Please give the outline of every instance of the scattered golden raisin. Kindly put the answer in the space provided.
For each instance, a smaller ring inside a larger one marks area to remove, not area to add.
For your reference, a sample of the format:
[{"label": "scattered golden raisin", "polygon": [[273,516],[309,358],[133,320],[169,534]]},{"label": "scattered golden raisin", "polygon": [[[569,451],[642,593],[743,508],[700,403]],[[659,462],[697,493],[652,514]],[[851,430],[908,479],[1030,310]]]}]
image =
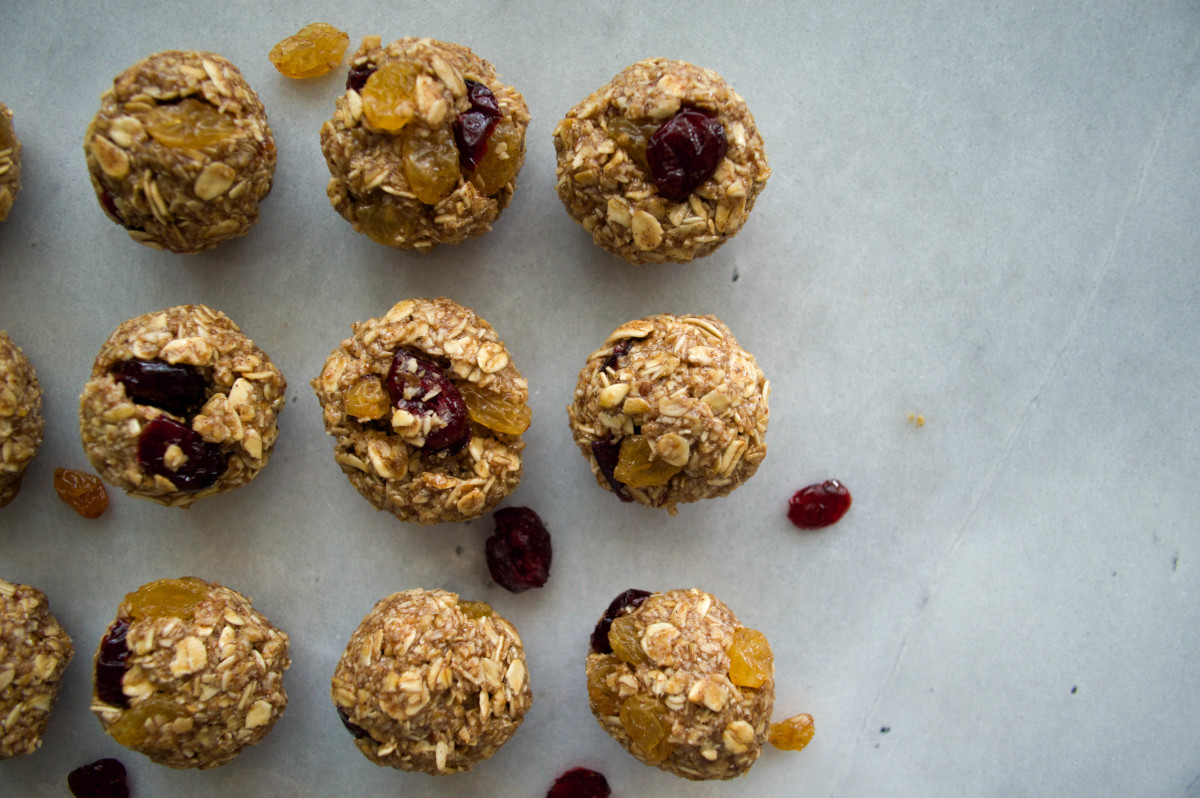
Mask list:
[{"label": "scattered golden raisin", "polygon": [[618,463],[614,471],[614,477],[620,482],[630,487],[639,488],[665,485],[671,478],[683,469],[679,466],[674,466],[653,456],[649,442],[643,435],[632,435],[621,439]]},{"label": "scattered golden raisin", "polygon": [[609,655],[600,655],[589,670],[587,686],[590,704],[592,709],[595,713],[606,715],[615,715],[619,713],[621,704],[616,688],[609,685],[609,677],[618,675],[624,671],[624,664],[617,657]]},{"label": "scattered golden raisin", "polygon": [[57,468],[54,473],[54,486],[59,498],[82,516],[89,519],[98,518],[108,507],[108,495],[100,478],[90,473],[71,469]]},{"label": "scattered golden raisin", "polygon": [[411,190],[423,204],[435,205],[454,191],[457,186],[460,173],[458,152],[452,131],[446,128],[432,130],[426,135],[409,134],[403,142],[403,172]]},{"label": "scattered golden raisin", "polygon": [[210,587],[204,580],[194,577],[184,577],[176,579],[162,579],[144,585],[135,592],[126,595],[125,599],[130,603],[130,620],[146,618],[174,617],[182,619],[190,618],[197,603],[207,596]]},{"label": "scattered golden raisin", "polygon": [[485,602],[473,601],[458,601],[458,607],[467,617],[475,619],[487,617],[493,614],[493,610],[491,606]]},{"label": "scattered golden raisin", "polygon": [[779,723],[770,725],[769,741],[776,748],[782,750],[799,751],[806,747],[811,741],[815,732],[812,715],[806,714],[799,714]]},{"label": "scattered golden raisin", "polygon": [[649,665],[653,663],[641,645],[641,639],[636,622],[633,617],[626,615],[613,620],[608,635],[608,639],[613,652],[618,658],[632,665],[643,664]]},{"label": "scattered golden raisin", "polygon": [[210,147],[238,133],[238,129],[234,121],[207,102],[189,96],[173,105],[159,105],[147,112],[141,120],[146,130],[156,141],[165,146],[183,149]]},{"label": "scattered golden raisin", "polygon": [[146,724],[153,717],[159,718],[161,724],[183,716],[185,712],[184,708],[167,699],[159,698],[149,698],[144,702],[124,711],[118,719],[108,729],[109,734],[119,743],[128,748],[135,748],[144,743],[149,732]]},{"label": "scattered golden raisin", "polygon": [[516,404],[495,393],[481,389],[471,383],[463,382],[457,386],[465,403],[469,417],[477,423],[494,431],[506,434],[517,435],[523,433],[531,424],[531,411],[527,404]]},{"label": "scattered golden raisin", "polygon": [[640,692],[622,701],[619,716],[622,726],[633,742],[641,748],[647,761],[656,764],[666,759],[673,747],[669,740],[671,723],[666,708],[654,697]]},{"label": "scattered golden raisin", "polygon": [[280,73],[290,78],[305,78],[321,76],[331,71],[340,63],[349,43],[349,35],[326,23],[312,23],[304,27],[295,35],[285,38],[273,47],[269,55],[270,60]]},{"label": "scattered golden raisin", "polygon": [[367,80],[362,90],[363,112],[368,122],[376,128],[393,133],[402,129],[415,115],[414,95],[418,68],[406,62],[382,64]]},{"label": "scattered golden raisin", "polygon": [[729,679],[738,687],[760,688],[773,674],[773,655],[766,637],[759,631],[745,627],[740,627],[735,631],[732,644],[728,652],[730,663]]},{"label": "scattered golden raisin", "polygon": [[354,384],[347,392],[345,398],[346,413],[360,420],[375,420],[384,417],[390,413],[391,407],[390,400],[383,387],[382,381],[377,377],[368,377]]},{"label": "scattered golden raisin", "polygon": [[521,127],[510,119],[501,119],[493,130],[488,140],[488,146],[475,172],[475,184],[483,195],[490,196],[496,193],[515,178],[519,169],[523,145]]}]

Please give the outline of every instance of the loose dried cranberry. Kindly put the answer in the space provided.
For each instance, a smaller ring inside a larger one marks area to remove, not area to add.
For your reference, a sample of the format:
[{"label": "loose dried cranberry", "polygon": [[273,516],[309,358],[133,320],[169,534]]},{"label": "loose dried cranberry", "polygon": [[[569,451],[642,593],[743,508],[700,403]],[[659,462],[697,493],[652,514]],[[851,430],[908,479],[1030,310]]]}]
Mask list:
[{"label": "loose dried cranberry", "polygon": [[623,339],[614,345],[611,353],[602,366],[601,371],[605,371],[611,368],[615,370],[617,368],[619,359],[627,354],[632,344],[632,339]]},{"label": "loose dried cranberry", "polygon": [[109,628],[101,642],[95,665],[95,681],[97,696],[105,703],[127,709],[130,703],[122,690],[122,681],[130,651],[125,643],[128,630],[128,622],[118,617]]},{"label": "loose dried cranberry", "polygon": [[492,578],[503,587],[514,593],[544,586],[549,576],[552,556],[551,538],[541,519],[533,510],[523,507],[510,507],[496,511],[494,515],[495,530],[486,543],[486,558]]},{"label": "loose dried cranberry", "polygon": [[126,769],[118,759],[106,758],[77,768],[68,775],[68,785],[72,795],[78,798],[129,798],[130,792],[127,782]]},{"label": "loose dried cranberry", "polygon": [[612,650],[608,637],[612,623],[616,618],[629,614],[644,602],[652,594],[648,591],[637,589],[628,589],[619,595],[612,601],[595,627],[591,637],[591,648],[595,653],[604,654],[611,654]]},{"label": "loose dried cranberry", "polygon": [[546,798],[607,798],[612,794],[606,779],[603,775],[596,771],[580,767],[575,767],[561,774],[547,793]]},{"label": "loose dried cranberry", "polygon": [[342,707],[337,707],[337,713],[343,725],[351,734],[354,738],[359,739],[365,738],[370,735],[366,730],[350,721],[348,714]]},{"label": "loose dried cranberry", "polygon": [[832,525],[842,518],[852,504],[851,493],[838,480],[828,480],[822,483],[810,485],[796,492],[790,499],[787,514],[790,521],[796,526],[802,529],[814,529]]},{"label": "loose dried cranberry", "polygon": [[449,449],[452,454],[460,451],[469,441],[470,433],[465,402],[456,386],[437,366],[402,349],[394,355],[387,382],[388,393],[393,405],[419,417],[433,412],[445,425],[430,432],[423,448],[430,451]]},{"label": "loose dried cranberry", "polygon": [[591,448],[592,454],[601,472],[615,493],[622,502],[633,502],[632,497],[624,484],[615,478],[615,470],[619,462],[620,450],[619,441],[611,439],[592,441]]},{"label": "loose dried cranberry", "polygon": [[378,69],[375,65],[368,63],[352,66],[349,70],[346,83],[346,89],[349,90],[361,91],[368,79]]},{"label": "loose dried cranberry", "polygon": [[188,364],[171,364],[157,360],[135,360],[118,362],[113,368],[113,373],[124,386],[127,396],[137,404],[154,406],[175,415],[188,416],[200,409],[206,398],[206,379],[195,366]]},{"label": "loose dried cranberry", "polygon": [[727,152],[727,142],[723,126],[716,118],[696,108],[685,107],[659,127],[651,137],[647,146],[647,157],[658,192],[671,199],[684,200],[713,173]]},{"label": "loose dried cranberry", "polygon": [[[188,492],[200,491],[214,484],[226,470],[227,458],[218,445],[203,440],[200,434],[189,427],[166,417],[161,416],[149,422],[139,436],[137,456],[139,464],[149,473],[162,476],[170,480],[178,490]],[[167,467],[165,460],[166,452],[172,444],[177,445],[187,460],[174,471]]]}]

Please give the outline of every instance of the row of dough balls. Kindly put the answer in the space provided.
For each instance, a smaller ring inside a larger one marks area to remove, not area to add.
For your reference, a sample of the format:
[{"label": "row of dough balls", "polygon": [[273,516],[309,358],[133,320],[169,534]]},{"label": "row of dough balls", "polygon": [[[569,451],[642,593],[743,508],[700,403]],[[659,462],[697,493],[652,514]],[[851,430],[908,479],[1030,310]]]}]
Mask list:
[{"label": "row of dough balls", "polygon": [[[462,45],[408,37],[383,46],[378,36],[366,38],[351,59],[346,89],[319,135],[331,177],[326,191],[334,208],[358,231],[385,245],[424,252],[487,232],[512,198],[525,154],[525,136],[530,117],[522,94],[500,81],[493,66]],[[770,174],[758,129],[743,99],[716,73],[685,62],[656,58],[633,64],[568,112],[555,129],[557,191],[566,209],[602,247],[632,263],[687,261],[712,252],[741,229]],[[147,57],[116,77],[86,132],[84,146],[91,181],[103,212],[141,244],[180,253],[196,253],[248,232],[272,186],[277,152],[262,102],[237,68],[217,53],[167,50]],[[20,149],[8,110],[0,103],[0,222],[5,218],[20,187]]]},{"label": "row of dough balls", "polygon": [[[515,489],[522,475],[523,433],[531,422],[527,383],[493,328],[469,308],[444,298],[400,301],[383,316],[353,325],[353,334],[335,349],[311,384],[322,407],[325,429],[335,440],[335,460],[357,490],[373,504],[405,521],[427,524],[478,518]],[[89,461],[104,480],[136,496],[177,508],[250,482],[267,463],[278,435],[277,417],[285,405],[286,380],[269,358],[226,315],[202,305],[185,305],[143,315],[122,323],[102,346],[80,400],[80,434]],[[624,500],[675,512],[677,504],[725,495],[753,475],[765,455],[769,384],[755,360],[716,317],[659,314],[621,325],[590,356],[580,373],[568,417],[573,437],[600,486]],[[42,436],[41,393],[34,371],[21,351],[0,332],[0,507],[13,496]]]},{"label": "row of dough balls", "polygon": [[[288,704],[282,676],[290,665],[289,639],[235,590],[193,577],[153,581],[124,597],[95,654],[92,708],[107,733],[124,746],[168,767],[205,769],[223,765],[268,735]],[[381,599],[352,634],[332,677],[331,696],[339,717],[360,751],[375,764],[431,774],[460,773],[492,755],[513,736],[533,701],[526,658],[517,630],[485,603],[460,600],[454,592],[415,589]],[[768,735],[774,696],[773,662],[765,639],[742,626],[726,605],[710,594],[693,589],[650,594],[639,590],[623,593],[600,619],[586,663],[589,703],[600,725],[638,759],[689,779],[728,779],[746,772],[757,758]],[[53,617],[41,590],[0,580],[0,760],[38,749],[64,673],[74,654],[72,640]]]}]

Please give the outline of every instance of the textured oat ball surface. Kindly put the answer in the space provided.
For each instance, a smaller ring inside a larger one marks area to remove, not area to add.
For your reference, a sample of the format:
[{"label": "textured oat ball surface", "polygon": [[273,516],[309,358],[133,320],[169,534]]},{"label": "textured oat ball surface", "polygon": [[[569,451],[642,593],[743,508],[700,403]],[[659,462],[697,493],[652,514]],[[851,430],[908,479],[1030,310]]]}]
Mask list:
[{"label": "textured oat ball surface", "polygon": [[[225,764],[267,735],[288,704],[281,679],[290,664],[288,636],[252,607],[251,600],[234,590],[193,577],[155,581],[126,596],[97,651],[92,709],[107,732],[123,745],[148,756],[152,761],[175,768],[210,768]],[[126,653],[122,669],[119,654]]]},{"label": "textured oat ball surface", "polygon": [[[767,662],[765,678],[751,680],[732,669],[731,654],[742,626],[729,608],[714,595],[695,589],[653,593],[635,609],[615,620],[608,639],[614,642],[611,653],[589,652],[586,663],[590,707],[601,726],[639,760],[691,780],[728,779],[744,774],[756,760],[767,738],[774,699],[774,662]],[[734,682],[758,681],[754,688]]]},{"label": "textured oat ball surface", "polygon": [[21,145],[13,126],[13,113],[0,101],[0,223],[6,219],[21,188],[20,176],[21,172]]},{"label": "textured oat ball surface", "polygon": [[[389,511],[402,520],[424,524],[468,520],[480,516],[516,488],[522,475],[523,430],[529,425],[528,387],[493,328],[471,310],[445,298],[405,300],[392,307],[385,316],[353,325],[353,335],[328,356],[320,375],[310,382],[322,406],[326,432],[335,438],[335,459],[354,487],[378,509]],[[442,413],[402,410],[388,393],[389,376],[398,357],[407,360],[416,357],[434,367],[449,383],[445,391],[460,394],[468,416],[464,434],[454,446],[431,448],[445,427]]]},{"label": "textured oat ball surface", "polygon": [[45,594],[36,588],[14,584],[0,578],[0,760],[33,752],[40,747],[43,735],[65,671],[74,653],[71,639],[50,612]]},{"label": "textured oat ball surface", "polygon": [[18,492],[25,469],[36,453],[43,439],[44,423],[42,412],[42,393],[34,369],[22,351],[8,336],[6,332],[0,329],[0,509],[11,502]]},{"label": "textured oat ball surface", "polygon": [[[462,45],[407,37],[381,48],[379,36],[365,38],[352,59],[347,90],[337,101],[335,113],[321,128],[321,145],[332,177],[326,190],[334,208],[358,230],[376,242],[403,249],[428,252],[440,244],[455,244],[487,232],[514,195],[517,174],[523,164],[525,134],[530,117],[522,94],[501,82],[493,66]],[[473,81],[491,91],[500,117],[488,138],[487,151],[474,168],[461,161],[456,136],[457,119],[473,109],[470,85]]]},{"label": "textured oat ball surface", "polygon": [[[102,346],[80,400],[80,433],[88,459],[102,478],[136,496],[171,506],[187,507],[201,498],[241,486],[251,481],[267,463],[278,434],[277,415],[284,408],[286,380],[270,360],[226,315],[203,305],[183,305],[140,316],[122,323]],[[193,398],[181,400],[133,388],[129,370],[144,367],[166,372],[170,381]]]},{"label": "textured oat ball surface", "polygon": [[[657,58],[634,63],[569,111],[553,132],[557,158],[557,192],[569,214],[589,232],[598,245],[631,263],[684,262],[709,254],[742,229],[770,174],[760,133],[744,100],[717,73],[686,62]],[[667,197],[658,190],[646,154],[648,142],[664,123],[688,107],[714,117],[723,129],[727,148],[712,174],[683,199]]]},{"label": "textured oat ball surface", "polygon": [[378,602],[353,634],[332,678],[332,698],[341,719],[361,752],[376,764],[437,775],[465,771],[494,754],[515,732],[532,700],[522,643],[515,628],[484,603],[460,601],[455,593],[419,589],[396,593]]},{"label": "textured oat ball surface", "polygon": [[569,423],[577,446],[590,464],[598,484],[628,501],[665,508],[674,515],[676,504],[725,495],[754,474],[766,453],[769,383],[752,355],[743,350],[727,327],[715,316],[681,316],[661,314],[623,324],[591,355],[579,375],[573,403],[568,408]]},{"label": "textured oat ball surface", "polygon": [[270,192],[276,161],[276,148],[262,103],[234,64],[214,53],[195,51],[166,51],[149,56],[116,77],[112,88],[102,93],[100,109],[86,131],[84,146],[91,181],[105,214],[127,229],[132,239],[152,248],[193,254],[210,248],[230,238],[246,234],[258,218],[260,201]]}]

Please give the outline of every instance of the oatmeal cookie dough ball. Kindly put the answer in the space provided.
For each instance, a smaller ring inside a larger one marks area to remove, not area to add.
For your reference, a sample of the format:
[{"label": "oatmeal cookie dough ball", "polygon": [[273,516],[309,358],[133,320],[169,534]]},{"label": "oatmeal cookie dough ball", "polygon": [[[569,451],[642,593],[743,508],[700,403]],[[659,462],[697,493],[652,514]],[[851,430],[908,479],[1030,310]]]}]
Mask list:
[{"label": "oatmeal cookie dough ball", "polygon": [[65,671],[74,653],[71,639],[50,612],[45,594],[34,587],[14,584],[0,578],[0,760],[33,752],[41,746],[43,735]]},{"label": "oatmeal cookie dough ball", "polygon": [[623,501],[665,508],[673,515],[677,504],[726,495],[754,474],[766,453],[769,383],[752,355],[741,349],[729,329],[715,316],[680,316],[661,314],[623,324],[608,337],[603,347],[591,354],[579,375],[574,401],[567,409],[571,430],[583,456],[588,460],[600,486],[613,491]]},{"label": "oatmeal cookie dough ball", "polygon": [[353,634],[332,678],[332,698],[340,718],[361,752],[375,764],[436,775],[466,771],[494,754],[516,731],[532,701],[522,642],[515,628],[483,602],[461,601],[454,592],[417,589],[394,594],[378,602]]},{"label": "oatmeal cookie dough ball", "polygon": [[211,768],[223,765],[268,734],[288,704],[281,679],[290,664],[288,635],[271,624],[240,592],[194,577],[154,581],[125,596],[96,653],[92,709],[108,734],[124,746],[172,768]]},{"label": "oatmeal cookie dough ball", "polygon": [[525,133],[530,117],[522,94],[500,82],[493,66],[462,45],[407,37],[381,48],[379,36],[367,37],[351,60],[346,93],[338,99],[334,116],[321,127],[321,143],[331,175],[327,191],[333,207],[358,230],[379,244],[427,253],[440,244],[456,244],[487,232],[512,197],[523,160]]},{"label": "oatmeal cookie dough ball", "polygon": [[122,323],[102,346],[80,401],[80,430],[85,452],[99,476],[130,494],[168,506],[187,507],[202,498],[250,483],[266,464],[278,434],[277,417],[285,405],[286,380],[270,360],[226,315],[203,305],[184,305],[146,314]]},{"label": "oatmeal cookie dough ball", "polygon": [[762,633],[742,626],[729,608],[715,596],[697,589],[649,593],[632,589],[617,597],[596,626],[586,664],[589,704],[600,725],[638,760],[690,780],[728,779],[745,774],[756,759],[767,739],[774,698],[774,669],[771,649]]},{"label": "oatmeal cookie dough ball", "polygon": [[25,469],[36,453],[43,439],[44,423],[42,412],[42,392],[34,369],[22,351],[8,336],[6,332],[0,329],[0,508],[4,507],[17,495]]},{"label": "oatmeal cookie dough ball", "polygon": [[491,326],[469,309],[445,298],[405,300],[392,307],[385,316],[353,325],[353,335],[329,356],[320,375],[311,384],[322,406],[326,432],[335,438],[335,459],[354,487],[378,509],[389,511],[403,521],[425,524],[468,520],[480,516],[515,489],[522,475],[523,433],[531,421],[527,384]]},{"label": "oatmeal cookie dough ball", "polygon": [[770,175],[760,133],[742,97],[714,72],[686,62],[655,58],[633,64],[568,112],[553,132],[557,158],[557,192],[569,214],[584,226],[598,245],[631,263],[684,262],[710,254],[741,229]]},{"label": "oatmeal cookie dough ball", "polygon": [[112,88],[101,96],[101,108],[86,131],[84,146],[91,181],[104,212],[141,244],[178,253],[194,253],[206,250],[230,238],[246,234],[258,218],[258,204],[270,192],[276,161],[276,148],[262,103],[235,65],[215,53],[195,51],[169,51],[153,54],[116,77]]},{"label": "oatmeal cookie dough ball", "polygon": [[21,170],[21,144],[16,135],[12,120],[12,112],[0,101],[0,223],[6,219],[18,193],[21,188],[20,176]]}]

